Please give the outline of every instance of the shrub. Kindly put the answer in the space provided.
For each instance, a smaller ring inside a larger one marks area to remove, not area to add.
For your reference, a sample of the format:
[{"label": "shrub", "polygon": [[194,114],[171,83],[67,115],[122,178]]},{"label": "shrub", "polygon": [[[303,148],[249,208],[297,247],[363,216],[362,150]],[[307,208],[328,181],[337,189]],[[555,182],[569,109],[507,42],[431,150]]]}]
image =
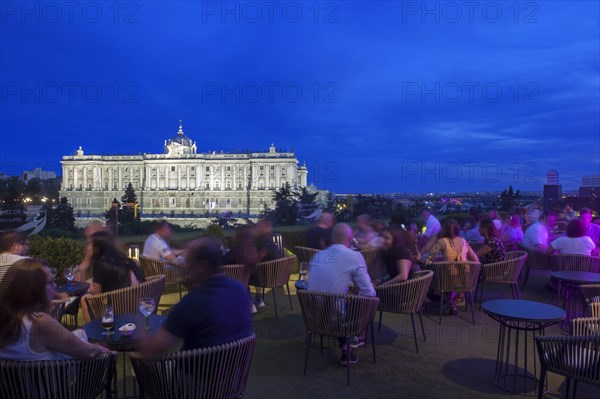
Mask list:
[{"label": "shrub", "polygon": [[219,224],[213,222],[209,225],[207,227],[204,231],[203,236],[208,237],[206,236],[210,236],[215,237],[219,239],[223,242],[225,242],[225,238],[223,230]]},{"label": "shrub", "polygon": [[57,238],[61,237],[75,239],[81,239],[84,235],[78,230],[74,231],[57,228],[52,228],[48,229],[44,229],[38,234],[43,237],[48,237]]},{"label": "shrub", "polygon": [[30,257],[45,259],[50,266],[57,269],[57,277],[64,281],[63,270],[65,267],[73,265],[81,261],[84,255],[84,245],[77,241],[69,238],[59,237],[55,238],[48,236],[36,236],[30,237]]}]

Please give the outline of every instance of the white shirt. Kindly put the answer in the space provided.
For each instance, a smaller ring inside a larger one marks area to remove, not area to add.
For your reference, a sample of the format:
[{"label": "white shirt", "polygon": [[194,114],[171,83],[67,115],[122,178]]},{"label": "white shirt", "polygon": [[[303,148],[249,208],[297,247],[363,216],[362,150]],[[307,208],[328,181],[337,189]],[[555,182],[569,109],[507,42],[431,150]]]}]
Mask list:
[{"label": "white shirt", "polygon": [[441,225],[438,219],[437,219],[432,215],[430,215],[426,221],[426,228],[423,234],[423,235],[427,237],[431,237],[437,235],[441,230]]},{"label": "white shirt", "polygon": [[575,254],[590,255],[595,246],[589,236],[576,237],[578,238],[562,236],[551,242],[552,247],[562,254]]},{"label": "white shirt", "polygon": [[14,359],[22,361],[60,360],[70,359],[70,356],[60,352],[49,351],[39,352],[33,351],[30,346],[30,338],[32,325],[32,321],[28,316],[24,316],[21,331],[17,340],[14,342],[0,349],[0,359]]},{"label": "white shirt", "polygon": [[166,256],[168,256],[172,254],[169,246],[166,241],[156,234],[152,234],[145,241],[142,255],[148,258],[159,260],[164,260]]},{"label": "white shirt", "polygon": [[359,294],[365,296],[375,296],[375,291],[372,285],[363,256],[358,252],[350,249],[340,244],[334,244],[329,247],[315,254],[310,263],[309,282],[308,290],[327,292],[341,294],[346,294],[351,283],[355,283],[359,288]]},{"label": "white shirt", "polygon": [[506,236],[504,241],[519,242],[523,241],[524,234],[521,227],[520,226],[515,228],[513,228],[509,226],[508,229]]},{"label": "white shirt", "polygon": [[587,236],[591,238],[592,242],[596,245],[600,245],[600,226],[596,224],[592,223],[591,222],[588,228]]},{"label": "white shirt", "polygon": [[498,219],[494,219],[493,222],[495,226],[499,233],[502,229],[502,221]]},{"label": "white shirt", "polygon": [[546,225],[540,222],[537,222],[528,227],[524,234],[522,242],[523,246],[532,249],[539,249],[538,245],[540,246],[545,250],[548,245],[548,240],[549,234]]},{"label": "white shirt", "polygon": [[4,277],[6,272],[12,264],[18,261],[28,257],[15,254],[7,252],[0,253],[0,293],[6,290],[8,283],[4,282]]}]

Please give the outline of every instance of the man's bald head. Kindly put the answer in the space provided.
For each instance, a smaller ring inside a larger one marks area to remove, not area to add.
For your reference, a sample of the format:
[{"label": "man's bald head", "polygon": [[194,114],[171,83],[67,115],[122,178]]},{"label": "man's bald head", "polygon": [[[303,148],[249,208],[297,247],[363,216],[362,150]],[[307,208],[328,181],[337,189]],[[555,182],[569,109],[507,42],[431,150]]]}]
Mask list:
[{"label": "man's bald head", "polygon": [[338,223],[333,227],[332,234],[332,242],[335,244],[340,244],[349,247],[352,242],[352,230],[348,224],[342,223]]}]

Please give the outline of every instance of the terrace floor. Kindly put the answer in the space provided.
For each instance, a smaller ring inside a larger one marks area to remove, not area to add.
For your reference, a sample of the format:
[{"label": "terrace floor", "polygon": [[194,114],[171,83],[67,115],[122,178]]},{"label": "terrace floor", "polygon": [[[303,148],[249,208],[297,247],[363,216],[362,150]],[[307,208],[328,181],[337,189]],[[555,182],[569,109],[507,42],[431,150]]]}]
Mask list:
[{"label": "terrace floor", "polygon": [[[319,355],[318,343],[310,350],[307,376],[302,376],[305,351],[303,322],[295,292],[291,292],[295,310],[290,310],[284,289],[278,289],[279,319],[275,319],[271,292],[266,295],[267,305],[254,316],[254,329],[257,341],[245,395],[246,398],[361,398],[509,398],[522,396],[506,392],[494,384],[494,372],[499,324],[476,308],[476,325],[471,324],[470,313],[462,312],[457,316],[445,316],[440,327],[438,323],[439,302],[433,302],[426,305],[424,321],[427,342],[419,341],[420,354],[415,353],[410,316],[384,313],[381,334],[375,329],[377,363],[373,365],[371,347],[358,349],[359,363],[351,367],[351,386],[346,385],[346,368],[338,364],[341,354],[336,341],[325,339],[324,356]],[[551,293],[544,288],[549,279],[547,273],[532,271],[526,288],[520,298],[551,303]],[[550,373],[546,398],[564,397],[566,384],[565,378]],[[600,399],[600,389],[579,383],[577,393],[577,399]],[[485,300],[511,297],[509,287],[486,286]],[[178,293],[163,295],[159,312],[167,313],[170,306],[179,300]],[[557,325],[546,329],[546,335],[564,335]],[[530,350],[530,368],[534,358]],[[292,275],[292,282],[298,278]]]}]

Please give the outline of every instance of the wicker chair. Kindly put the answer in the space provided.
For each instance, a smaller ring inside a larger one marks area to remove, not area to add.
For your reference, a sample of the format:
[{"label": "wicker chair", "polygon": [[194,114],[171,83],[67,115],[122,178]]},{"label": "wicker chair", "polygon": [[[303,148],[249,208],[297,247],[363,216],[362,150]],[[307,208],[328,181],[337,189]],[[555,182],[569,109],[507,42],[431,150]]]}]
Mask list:
[{"label": "wicker chair", "polygon": [[[298,297],[304,322],[307,332],[306,341],[306,349],[304,371],[306,376],[309,352],[313,335],[321,335],[321,354],[322,352],[322,336],[335,337],[345,339],[347,344],[351,337],[361,334],[370,324],[373,353],[373,362],[376,363],[375,350],[375,344],[373,330],[373,319],[379,303],[379,298],[351,295],[337,294],[315,291],[298,291]],[[350,360],[352,348],[348,344],[347,384],[350,384]]]},{"label": "wicker chair", "polygon": [[379,258],[378,258],[380,251],[377,249],[368,249],[360,251],[360,252],[364,257],[368,272],[372,280],[378,279],[382,276],[383,272],[379,266],[378,262]]},{"label": "wicker chair", "polygon": [[282,254],[286,253],[284,251],[284,248],[283,237],[281,233],[273,233],[272,239],[275,244],[281,252]]},{"label": "wicker chair", "polygon": [[105,353],[90,360],[82,361],[75,359],[51,361],[32,361],[0,360],[0,398],[23,399],[46,399],[50,398],[73,399],[91,399],[97,397],[105,388],[108,397],[110,397],[110,382],[114,373],[117,359],[117,354]]},{"label": "wicker chair", "polygon": [[182,285],[183,285],[189,288],[188,277],[187,279],[188,269],[187,265],[182,265],[178,266],[159,260],[153,259],[140,255],[139,260],[141,269],[147,279],[149,276],[166,275],[166,285],[178,285],[180,300],[182,297]]},{"label": "wicker chair", "polygon": [[527,259],[527,253],[523,251],[506,252],[506,260],[499,262],[491,263],[482,265],[482,279],[479,284],[479,307],[481,310],[481,304],[483,295],[484,285],[487,283],[500,284],[507,284],[511,286],[512,295],[513,299],[520,299],[520,294],[518,288],[518,282]]},{"label": "wicker chair", "polygon": [[256,336],[251,336],[226,344],[205,348],[165,354],[153,359],[148,359],[137,353],[129,353],[134,372],[142,390],[150,394],[153,399],[170,399],[175,398],[188,399],[213,398],[218,399],[241,398],[245,390],[255,345]]},{"label": "wicker chair", "polygon": [[600,273],[600,257],[575,254],[554,254],[550,256],[550,268],[554,271],[574,271],[585,272]]},{"label": "wicker chair", "polygon": [[315,254],[319,252],[319,250],[318,249],[301,246],[295,246],[294,248],[294,252],[297,257],[301,267],[303,265],[301,264],[306,264],[310,263]]},{"label": "wicker chair", "polygon": [[220,269],[222,274],[228,277],[241,283],[245,288],[248,284],[250,276],[248,271],[245,265],[239,264],[233,264],[231,265],[223,265]]},{"label": "wicker chair", "polygon": [[94,295],[90,295],[85,298],[91,320],[100,319],[102,316],[102,309],[109,295],[111,298],[115,314],[124,314],[137,313],[139,308],[139,299],[145,297],[153,297],[155,300],[157,310],[165,283],[165,275],[148,277],[146,282],[133,286],[121,289],[106,292]]},{"label": "wicker chair", "polygon": [[476,289],[481,264],[474,262],[434,262],[426,266],[426,268],[434,271],[434,276],[432,286],[434,290],[441,293],[440,308],[440,319],[439,323],[441,324],[444,304],[444,294],[452,292],[462,293],[460,292],[468,293],[471,305],[472,322],[475,324],[473,302],[473,293]]},{"label": "wicker chair", "polygon": [[583,284],[579,286],[581,294],[582,299],[584,303],[586,309],[591,309],[591,304],[595,302],[600,302],[600,284]]},{"label": "wicker chair", "polygon": [[578,318],[571,320],[570,336],[579,336],[600,335],[600,317],[585,317],[583,318]]},{"label": "wicker chair", "polygon": [[590,313],[591,317],[596,318],[600,318],[600,302],[595,302],[591,304],[590,305]]},{"label": "wicker chair", "polygon": [[534,269],[537,270],[550,270],[550,264],[549,255],[544,252],[524,247],[525,246],[519,246],[519,250],[527,252],[527,260],[525,264],[525,273],[524,277],[522,281],[522,285],[521,289],[524,289],[527,283],[528,278],[530,270]]},{"label": "wicker chair", "polygon": [[290,256],[270,261],[258,263],[255,271],[250,277],[249,284],[257,288],[262,288],[263,297],[265,288],[271,288],[272,290],[276,317],[278,319],[278,313],[275,293],[274,288],[286,285],[290,306],[293,311],[293,306],[291,298],[291,294],[288,283],[291,275],[296,257],[294,256]]},{"label": "wicker chair", "polygon": [[416,328],[415,325],[414,315],[418,313],[422,331],[423,339],[426,340],[421,311],[424,299],[427,293],[433,277],[433,272],[429,270],[415,273],[413,278],[403,282],[376,287],[377,296],[380,298],[379,309],[380,313],[379,320],[379,333],[381,329],[382,315],[384,311],[393,313],[410,314],[412,323],[414,340],[417,354],[419,352]]},{"label": "wicker chair", "polygon": [[48,312],[49,315],[60,322],[61,322],[63,314],[64,314],[66,305],[66,300],[52,300]]},{"label": "wicker chair", "polygon": [[547,372],[552,372],[567,377],[566,393],[566,397],[569,397],[571,379],[575,379],[574,388],[574,398],[576,395],[577,383],[579,381],[600,387],[600,335],[593,336],[536,336],[536,344],[541,365],[538,394],[538,398],[542,399],[544,391]]}]

